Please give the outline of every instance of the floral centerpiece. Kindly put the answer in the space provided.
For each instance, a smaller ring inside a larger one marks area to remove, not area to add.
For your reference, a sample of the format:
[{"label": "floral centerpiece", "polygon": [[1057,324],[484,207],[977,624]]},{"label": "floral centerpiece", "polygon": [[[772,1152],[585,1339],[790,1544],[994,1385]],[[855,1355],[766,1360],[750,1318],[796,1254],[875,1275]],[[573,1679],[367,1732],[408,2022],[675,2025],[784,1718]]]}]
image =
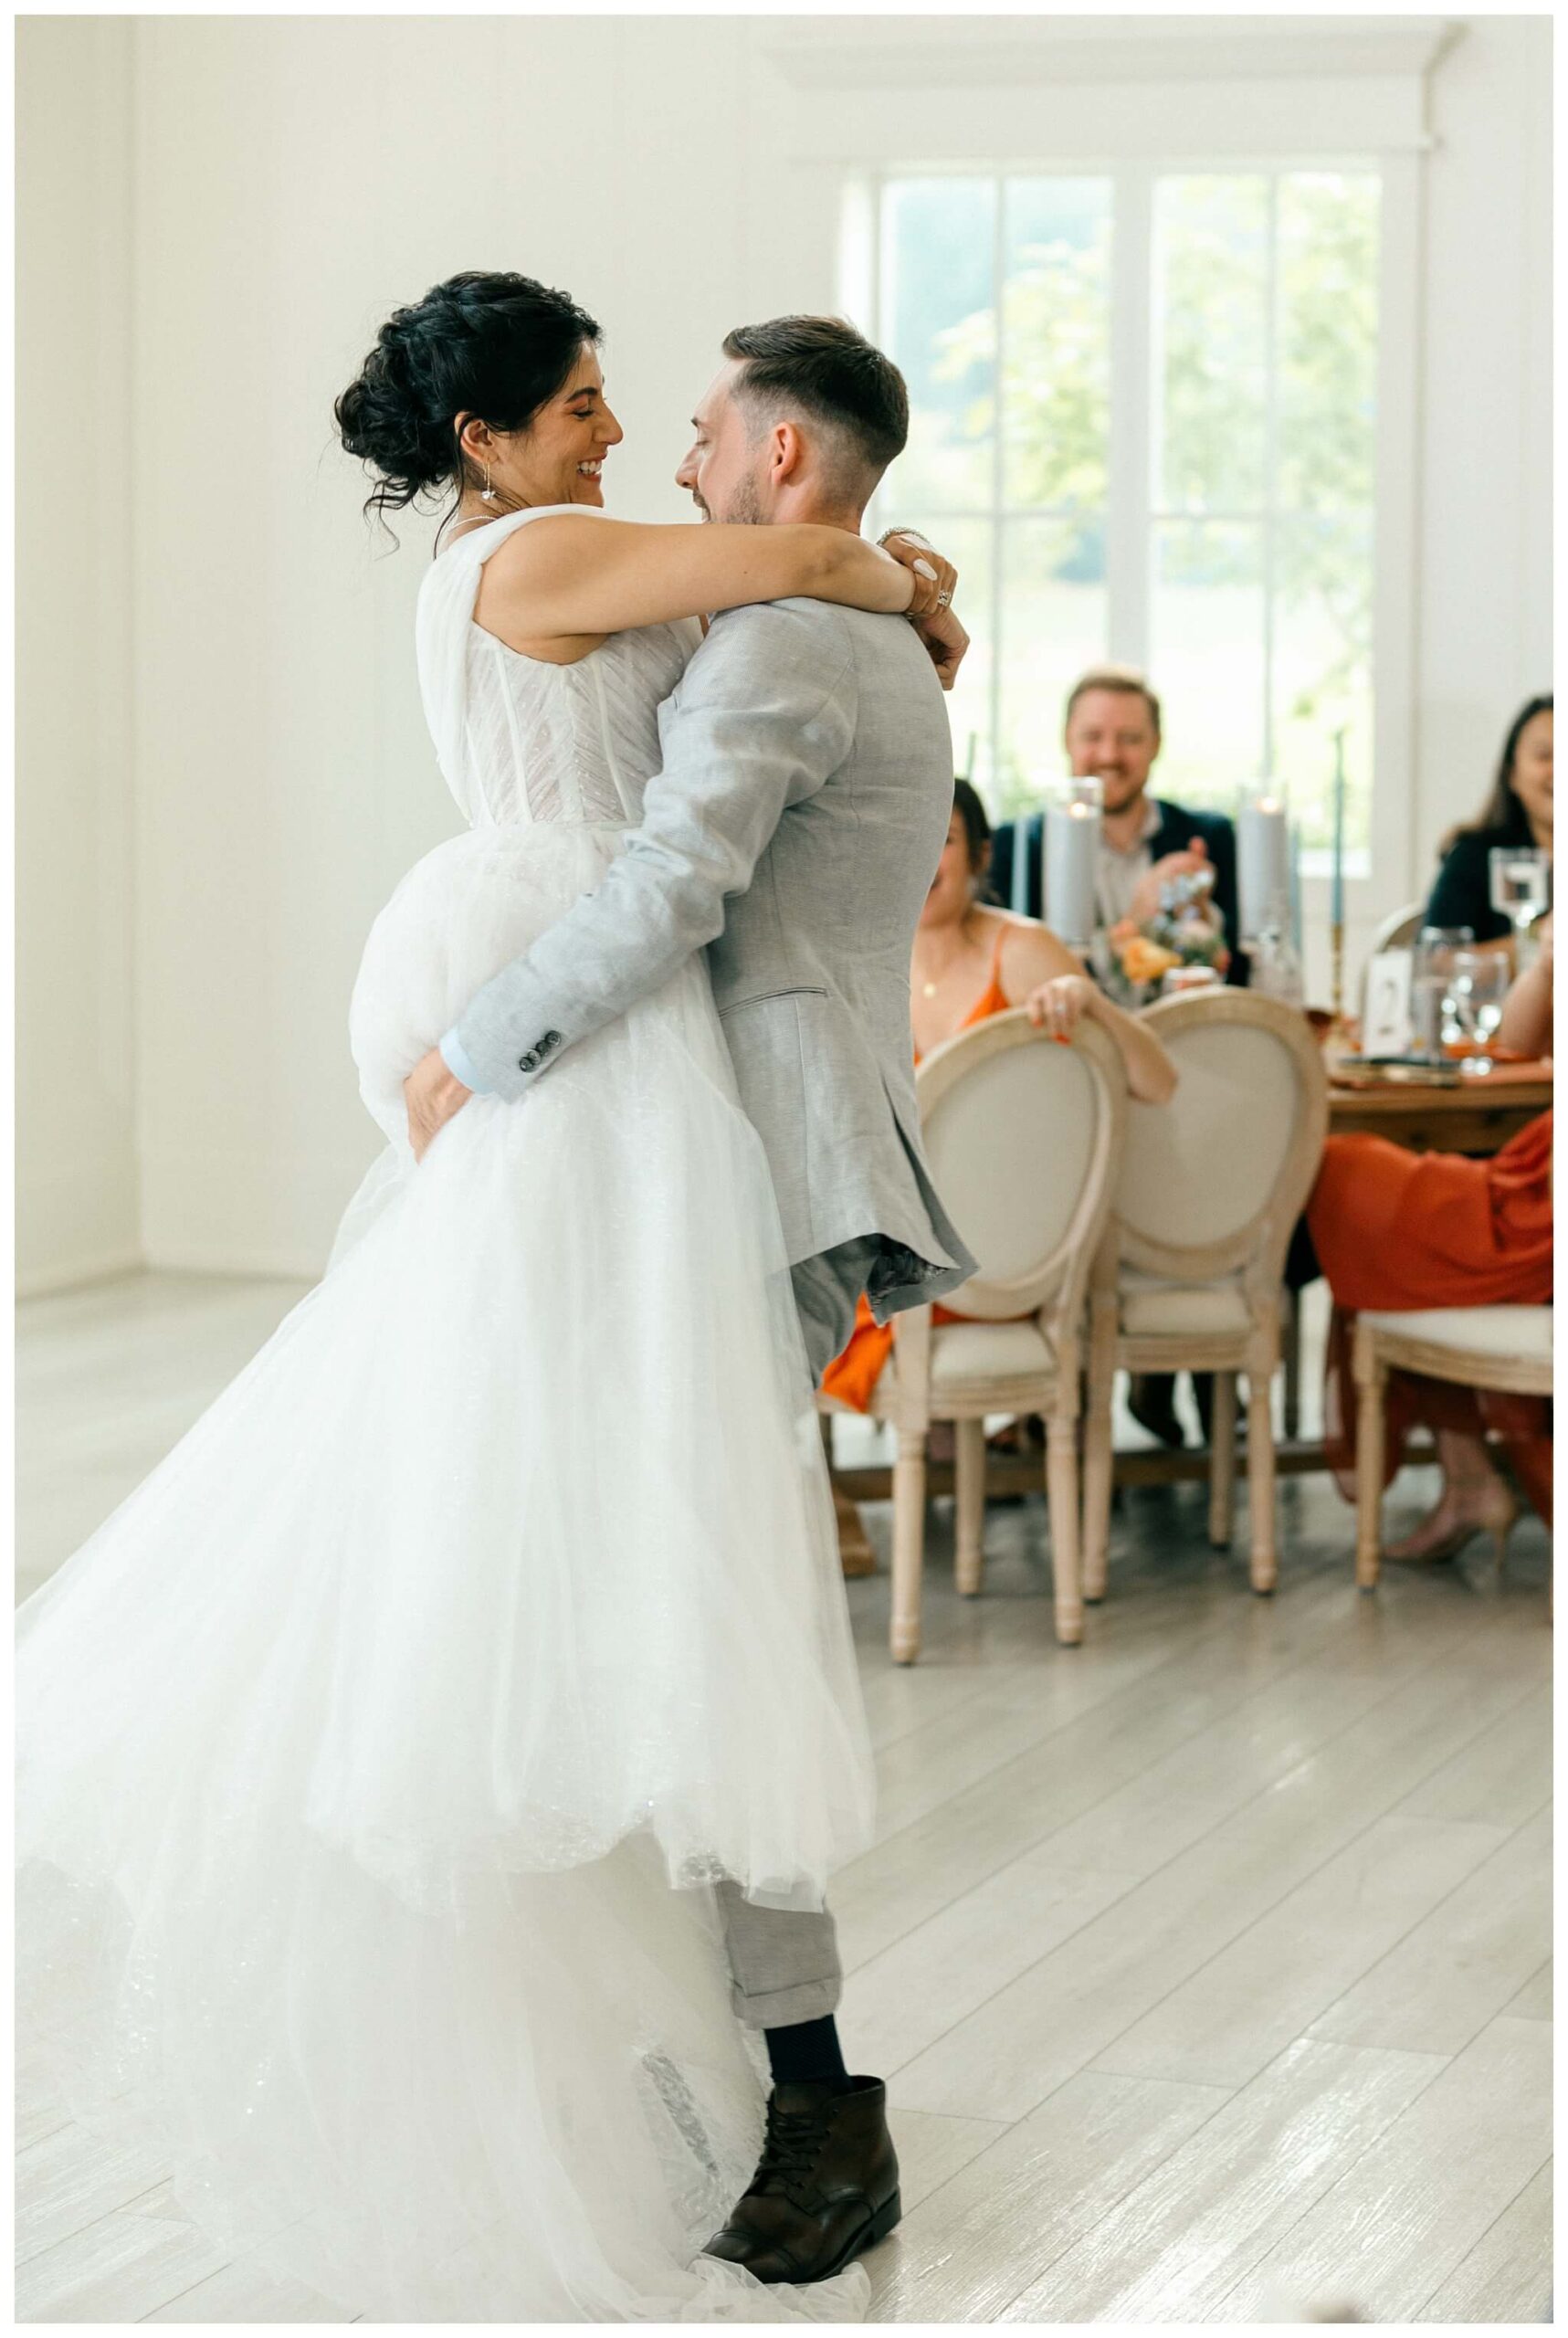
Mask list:
[{"label": "floral centerpiece", "polygon": [[1100,979],[1107,992],[1123,1005],[1138,1008],[1158,996],[1165,975],[1177,967],[1204,966],[1222,978],[1230,962],[1222,917],[1212,901],[1213,871],[1206,869],[1184,873],[1162,887],[1155,914],[1141,925],[1128,917],[1108,930]]}]

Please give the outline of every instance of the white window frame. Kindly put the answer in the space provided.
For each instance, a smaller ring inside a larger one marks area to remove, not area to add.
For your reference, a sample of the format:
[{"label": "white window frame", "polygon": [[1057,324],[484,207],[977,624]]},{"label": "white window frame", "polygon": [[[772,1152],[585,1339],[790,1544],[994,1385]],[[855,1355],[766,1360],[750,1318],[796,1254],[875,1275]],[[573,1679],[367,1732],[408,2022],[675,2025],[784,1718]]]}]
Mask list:
[{"label": "white window frame", "polygon": [[[884,189],[903,178],[1095,177],[1110,182],[1112,192],[1110,431],[1107,529],[1108,656],[1148,670],[1154,528],[1162,515],[1153,503],[1153,206],[1156,181],[1171,175],[1267,176],[1273,193],[1282,174],[1314,171],[1372,174],[1380,182],[1377,406],[1373,511],[1373,725],[1369,851],[1347,858],[1347,879],[1390,901],[1409,897],[1413,777],[1409,747],[1414,672],[1414,424],[1417,355],[1414,300],[1418,247],[1415,157],[1366,152],[1279,151],[1205,158],[1191,153],[1117,160],[1081,154],[1004,162],[916,160],[845,174],[838,291],[847,312],[873,332],[881,312],[881,226]],[[1000,525],[993,538],[992,574],[984,581],[994,644],[1000,648],[1003,554]],[[1272,630],[1272,514],[1263,512],[1265,627]],[[1000,730],[1001,658],[992,662],[989,714],[993,740]],[[1328,854],[1303,854],[1305,878],[1327,878]],[[1264,693],[1265,762],[1272,753],[1272,692]],[[998,202],[996,235],[1000,240],[1004,205]]]}]

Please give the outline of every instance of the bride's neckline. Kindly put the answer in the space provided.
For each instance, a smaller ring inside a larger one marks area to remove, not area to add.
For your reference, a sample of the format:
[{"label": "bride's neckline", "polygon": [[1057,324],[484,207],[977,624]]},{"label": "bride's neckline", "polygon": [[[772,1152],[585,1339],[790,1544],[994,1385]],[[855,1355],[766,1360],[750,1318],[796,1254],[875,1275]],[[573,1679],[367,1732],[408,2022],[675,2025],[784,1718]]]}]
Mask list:
[{"label": "bride's neckline", "polygon": [[448,554],[459,542],[468,542],[487,528],[500,526],[504,522],[535,516],[581,511],[605,516],[602,507],[568,502],[551,506],[523,506],[493,514],[470,514],[466,521],[456,521],[450,534],[434,556],[437,562]]}]

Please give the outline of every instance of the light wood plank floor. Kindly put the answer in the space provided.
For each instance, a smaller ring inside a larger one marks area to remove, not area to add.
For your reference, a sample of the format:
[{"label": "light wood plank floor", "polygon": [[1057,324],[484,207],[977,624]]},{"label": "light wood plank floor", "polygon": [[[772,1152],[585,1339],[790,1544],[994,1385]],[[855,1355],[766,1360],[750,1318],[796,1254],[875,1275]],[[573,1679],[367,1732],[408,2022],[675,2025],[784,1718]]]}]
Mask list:
[{"label": "light wood plank floor", "polygon": [[[1375,1600],[1351,1588],[1351,1513],[1324,1480],[1285,1483],[1280,1592],[1252,1598],[1241,1553],[1209,1551],[1199,1487],[1130,1492],[1115,1520],[1110,1596],[1075,1652],[1051,1641],[1044,1499],[990,1510],[984,1596],[952,1593],[949,1506],[931,1511],[926,1654],[912,1670],[886,1659],[887,1574],[848,1586],[883,1787],[879,1842],[840,1881],[836,1900],[848,1975],[842,2025],[854,2064],[888,2073],[904,2169],[905,2223],[871,2260],[879,2322],[1541,2321],[1551,2291],[1550,1678],[1545,1532],[1521,1525],[1500,1584],[1479,1554],[1431,1572],[1390,1569]],[[21,1311],[17,1569],[23,1592],[42,1582],[157,1459],[293,1303],[299,1285],[156,1275],[29,1304]],[[283,2322],[347,2317],[215,2252],[182,2215],[163,2166],[73,2126],[21,2046],[17,2312],[22,2321]],[[1415,1472],[1397,1490],[1412,1515],[1434,1488]],[[889,1513],[867,1516],[886,1559]]]}]

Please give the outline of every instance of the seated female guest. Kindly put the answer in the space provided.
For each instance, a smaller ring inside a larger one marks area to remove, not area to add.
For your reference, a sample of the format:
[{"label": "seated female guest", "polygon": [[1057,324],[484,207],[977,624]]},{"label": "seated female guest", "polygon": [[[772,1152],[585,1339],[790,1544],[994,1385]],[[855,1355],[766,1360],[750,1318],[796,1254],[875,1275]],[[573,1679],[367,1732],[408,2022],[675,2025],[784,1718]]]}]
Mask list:
[{"label": "seated female guest", "polygon": [[1550,856],[1552,850],[1553,697],[1549,693],[1530,700],[1516,717],[1506,739],[1490,796],[1477,821],[1452,833],[1426,907],[1426,925],[1471,929],[1478,943],[1506,940],[1511,930],[1508,918],[1490,904],[1489,853],[1495,847],[1536,848]]},{"label": "seated female guest", "polygon": [[[1354,1311],[1546,1303],[1552,1290],[1552,1114],[1532,1122],[1490,1160],[1411,1152],[1373,1135],[1330,1137],[1308,1210],[1309,1231],[1336,1304],[1329,1346],[1328,1449],[1346,1495],[1353,1499],[1355,1401],[1350,1362]],[[1401,1465],[1405,1438],[1417,1423],[1433,1430],[1444,1475],[1440,1501],[1411,1535],[1384,1552],[1390,1560],[1433,1562],[1451,1558],[1478,1532],[1491,1532],[1500,1560],[1518,1504],[1487,1452],[1487,1431],[1499,1435],[1527,1496],[1544,1519],[1551,1520],[1552,1447],[1546,1400],[1474,1390],[1396,1371],[1386,1387],[1387,1482]],[[1551,1050],[1552,979],[1551,920],[1547,920],[1538,963],[1513,985],[1498,1035],[1499,1045],[1532,1057]]]},{"label": "seated female guest", "polygon": [[[988,906],[983,899],[991,850],[991,829],[981,797],[967,781],[958,780],[947,841],[917,931],[911,962],[911,1021],[916,1060],[957,1034],[1012,1007],[1025,1006],[1036,1026],[1066,1038],[1083,1016],[1100,1022],[1122,1055],[1130,1094],[1145,1102],[1166,1102],[1176,1086],[1176,1069],[1160,1042],[1137,1018],[1113,1005],[1089,979],[1075,955],[1042,923]],[[864,1413],[891,1347],[892,1327],[877,1325],[862,1301],[855,1332],[821,1383],[825,1393]],[[954,1320],[938,1307],[935,1321]]]}]

